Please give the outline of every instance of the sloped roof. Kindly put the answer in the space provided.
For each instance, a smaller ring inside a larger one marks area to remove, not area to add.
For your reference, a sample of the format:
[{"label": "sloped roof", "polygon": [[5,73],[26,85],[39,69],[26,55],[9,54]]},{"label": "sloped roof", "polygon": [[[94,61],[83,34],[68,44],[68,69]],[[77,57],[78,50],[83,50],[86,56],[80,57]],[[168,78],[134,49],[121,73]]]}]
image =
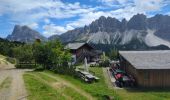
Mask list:
[{"label": "sloped roof", "polygon": [[75,50],[81,47],[86,44],[88,43],[70,43],[66,45],[65,48],[67,49],[71,49]]},{"label": "sloped roof", "polygon": [[119,54],[135,67],[137,69],[170,69],[170,50],[159,50],[157,51],[119,51]]}]

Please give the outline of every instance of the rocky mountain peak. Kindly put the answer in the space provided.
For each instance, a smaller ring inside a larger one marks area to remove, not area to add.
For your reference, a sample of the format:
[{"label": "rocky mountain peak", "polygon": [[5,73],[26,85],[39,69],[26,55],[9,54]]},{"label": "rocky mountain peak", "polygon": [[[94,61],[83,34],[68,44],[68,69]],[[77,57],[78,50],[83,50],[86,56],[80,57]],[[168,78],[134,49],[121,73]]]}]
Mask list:
[{"label": "rocky mountain peak", "polygon": [[128,28],[129,29],[142,30],[146,30],[147,28],[147,19],[145,15],[143,14],[139,14],[135,15],[131,18],[127,24]]},{"label": "rocky mountain peak", "polygon": [[124,18],[123,20],[122,18],[121,25],[120,31],[123,32],[126,30],[128,21]]},{"label": "rocky mountain peak", "polygon": [[46,41],[47,39],[38,32],[34,30],[33,30],[27,26],[26,25],[22,26],[19,25],[15,25],[13,30],[12,34],[7,36],[7,39],[11,41],[15,41],[26,42],[27,43],[28,41],[28,43],[36,41],[34,40],[36,39],[41,39],[42,41]]},{"label": "rocky mountain peak", "polygon": [[107,18],[103,16],[100,17],[100,18],[94,21],[89,25],[89,29],[90,31],[88,32],[92,33],[99,32],[97,31],[104,32],[111,32],[119,30],[121,26],[121,22],[115,18],[107,17]]},{"label": "rocky mountain peak", "polygon": [[102,21],[106,20],[106,17],[104,16],[100,16],[102,17],[98,17],[100,18],[97,20]]}]

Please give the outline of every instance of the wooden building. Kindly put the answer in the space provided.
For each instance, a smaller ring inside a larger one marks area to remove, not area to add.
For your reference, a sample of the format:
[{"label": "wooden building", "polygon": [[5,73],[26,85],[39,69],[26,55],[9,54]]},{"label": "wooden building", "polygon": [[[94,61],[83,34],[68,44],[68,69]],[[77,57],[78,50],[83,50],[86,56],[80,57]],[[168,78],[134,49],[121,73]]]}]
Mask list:
[{"label": "wooden building", "polygon": [[83,61],[86,56],[88,62],[93,61],[99,58],[99,57],[101,53],[102,52],[94,49],[96,48],[94,48],[87,43],[70,43],[66,45],[65,48],[66,49],[70,49],[71,55],[72,53],[72,57],[74,60],[74,62],[78,62]]},{"label": "wooden building", "polygon": [[134,76],[136,80],[138,85],[142,87],[170,87],[170,51],[166,50],[162,50],[164,51],[121,51],[119,52],[120,64],[121,68],[125,70],[128,73]]}]

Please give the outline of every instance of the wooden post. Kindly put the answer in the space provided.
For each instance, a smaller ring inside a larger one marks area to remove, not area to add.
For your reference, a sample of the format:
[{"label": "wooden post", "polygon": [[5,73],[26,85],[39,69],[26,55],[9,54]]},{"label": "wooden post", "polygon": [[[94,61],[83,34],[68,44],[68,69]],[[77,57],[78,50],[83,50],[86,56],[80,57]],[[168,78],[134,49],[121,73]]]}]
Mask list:
[{"label": "wooden post", "polygon": [[85,70],[88,72],[89,72],[87,64],[87,60],[85,56],[84,62],[85,66]]}]

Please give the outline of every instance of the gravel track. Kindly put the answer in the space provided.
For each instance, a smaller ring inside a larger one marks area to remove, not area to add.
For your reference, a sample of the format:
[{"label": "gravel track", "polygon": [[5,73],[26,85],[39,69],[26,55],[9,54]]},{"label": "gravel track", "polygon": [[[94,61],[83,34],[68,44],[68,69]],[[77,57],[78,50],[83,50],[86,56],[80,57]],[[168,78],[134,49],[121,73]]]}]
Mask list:
[{"label": "gravel track", "polygon": [[12,78],[11,79],[10,86],[5,88],[0,88],[0,100],[27,100],[26,96],[27,97],[28,96],[26,91],[24,83],[23,78],[22,76],[25,71],[30,71],[25,69],[24,70],[22,69],[15,69],[13,64],[7,63],[1,63],[0,66],[0,84],[2,84],[4,80],[8,77]]}]

